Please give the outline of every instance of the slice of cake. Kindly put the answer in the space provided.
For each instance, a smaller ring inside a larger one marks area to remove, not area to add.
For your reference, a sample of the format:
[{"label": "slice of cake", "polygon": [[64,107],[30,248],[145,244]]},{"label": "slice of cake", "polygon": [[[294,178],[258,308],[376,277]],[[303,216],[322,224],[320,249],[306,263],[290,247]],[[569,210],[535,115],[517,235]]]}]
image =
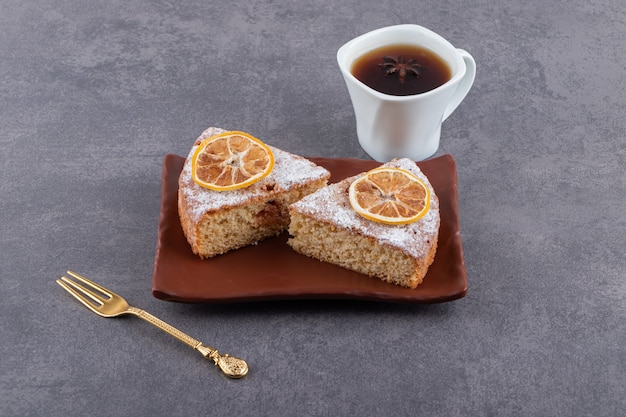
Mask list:
[{"label": "slice of cake", "polygon": [[436,250],[440,223],[439,202],[430,183],[414,162],[408,159],[401,159],[390,162],[382,166],[397,168],[410,172],[419,179],[430,192],[430,206],[423,216],[414,222],[406,224],[387,224],[367,219],[356,212],[352,207],[349,196],[349,189],[352,182],[364,175],[363,173],[321,189],[293,204],[289,208],[291,219],[289,231],[292,236],[288,242],[291,247],[301,254],[350,269],[403,287],[416,288],[422,281],[434,259]]},{"label": "slice of cake", "polygon": [[326,185],[330,174],[327,170],[302,157],[269,146],[273,154],[273,167],[269,174],[251,185],[242,188],[225,191],[217,191],[200,186],[194,179],[192,173],[192,159],[196,150],[204,140],[227,131],[223,129],[213,127],[205,130],[195,142],[185,162],[179,178],[178,209],[182,229],[194,253],[202,258],[209,258],[247,245],[254,244],[263,239],[280,234],[287,229],[289,222],[288,206]]}]

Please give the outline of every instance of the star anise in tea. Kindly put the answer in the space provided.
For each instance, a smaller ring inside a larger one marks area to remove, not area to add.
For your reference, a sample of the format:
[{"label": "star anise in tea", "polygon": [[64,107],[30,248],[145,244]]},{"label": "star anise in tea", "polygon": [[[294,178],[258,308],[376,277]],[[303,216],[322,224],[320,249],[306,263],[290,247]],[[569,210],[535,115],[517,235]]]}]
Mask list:
[{"label": "star anise in tea", "polygon": [[391,56],[383,56],[383,63],[378,65],[385,71],[385,76],[389,77],[397,75],[400,82],[402,83],[405,81],[407,74],[415,77],[419,77],[421,72],[425,67],[421,65],[414,59],[406,60],[404,56],[400,55],[396,58]]}]

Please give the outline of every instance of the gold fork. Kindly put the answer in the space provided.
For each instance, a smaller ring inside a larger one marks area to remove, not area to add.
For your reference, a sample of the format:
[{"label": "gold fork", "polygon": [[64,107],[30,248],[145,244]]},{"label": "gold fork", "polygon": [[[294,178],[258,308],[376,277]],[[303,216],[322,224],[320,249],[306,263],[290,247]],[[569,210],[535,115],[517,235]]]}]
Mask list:
[{"label": "gold fork", "polygon": [[109,318],[127,314],[136,315],[200,352],[205,358],[210,359],[230,378],[240,378],[246,375],[248,371],[248,366],[246,362],[239,358],[220,353],[214,348],[207,346],[145,311],[135,307],[130,306],[124,298],[76,273],[68,270],[67,274],[75,280],[63,276],[55,281],[90,310],[100,316]]}]

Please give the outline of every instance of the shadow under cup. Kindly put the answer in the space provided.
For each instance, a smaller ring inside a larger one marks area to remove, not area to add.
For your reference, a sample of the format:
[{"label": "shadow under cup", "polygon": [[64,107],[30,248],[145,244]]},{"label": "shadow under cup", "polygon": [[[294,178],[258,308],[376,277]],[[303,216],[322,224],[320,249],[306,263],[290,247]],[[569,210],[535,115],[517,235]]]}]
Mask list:
[{"label": "shadow under cup", "polygon": [[[475,76],[475,63],[471,55],[464,50],[456,48],[441,36],[427,29],[417,25],[397,25],[376,30],[360,36],[346,43],[337,51],[337,60],[349,92],[355,113],[358,140],[362,148],[374,159],[380,162],[385,162],[395,158],[405,157],[417,161],[426,159],[434,154],[438,149],[442,122],[447,119],[463,100],[472,86]],[[384,94],[369,87],[357,79],[351,72],[353,64],[356,60],[369,52],[390,45],[415,45],[432,51],[445,61],[451,72],[451,78],[441,86],[421,94],[402,96]]]}]

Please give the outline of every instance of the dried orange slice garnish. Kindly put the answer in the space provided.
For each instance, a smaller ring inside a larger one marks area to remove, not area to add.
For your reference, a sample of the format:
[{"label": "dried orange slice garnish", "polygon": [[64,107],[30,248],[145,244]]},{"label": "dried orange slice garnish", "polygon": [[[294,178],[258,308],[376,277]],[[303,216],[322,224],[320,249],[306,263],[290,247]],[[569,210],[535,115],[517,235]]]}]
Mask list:
[{"label": "dried orange slice garnish", "polygon": [[212,190],[223,191],[243,188],[255,183],[270,174],[274,165],[274,155],[270,148],[260,140],[244,132],[230,131],[212,136],[202,141],[195,151],[192,157],[192,178],[198,185]]},{"label": "dried orange slice garnish", "polygon": [[423,217],[428,211],[430,207],[430,189],[422,180],[410,172],[403,169],[391,167],[381,167],[369,171],[353,182],[349,188],[349,198],[351,206],[359,215],[374,221],[392,225],[412,223]]}]

